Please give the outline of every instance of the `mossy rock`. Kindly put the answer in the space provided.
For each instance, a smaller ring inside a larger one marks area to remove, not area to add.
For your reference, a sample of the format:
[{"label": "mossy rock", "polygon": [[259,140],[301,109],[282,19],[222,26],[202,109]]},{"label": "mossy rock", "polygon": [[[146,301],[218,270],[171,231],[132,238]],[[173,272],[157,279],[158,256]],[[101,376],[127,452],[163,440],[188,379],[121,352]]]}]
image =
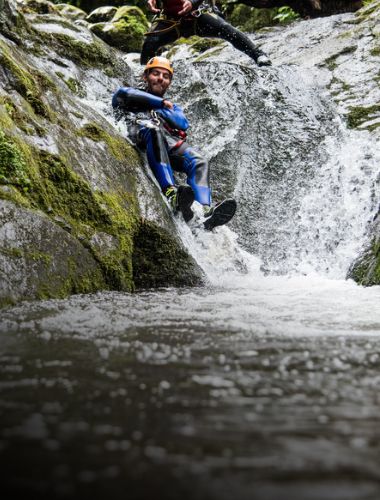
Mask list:
[{"label": "mossy rock", "polygon": [[371,18],[374,19],[379,15],[380,11],[380,0],[374,0],[366,5],[362,8],[356,12],[356,15],[360,22],[361,21]]},{"label": "mossy rock", "polygon": [[61,15],[69,19],[74,21],[77,20],[82,20],[86,18],[87,17],[87,13],[81,9],[75,6],[63,3],[55,5],[56,10],[60,12]]},{"label": "mossy rock", "polygon": [[10,83],[17,92],[28,102],[35,113],[44,117],[52,121],[54,114],[47,105],[44,99],[43,95],[46,90],[54,88],[54,83],[44,74],[32,68],[29,69],[15,58],[4,44],[0,42],[0,64],[5,71]]},{"label": "mossy rock", "polygon": [[28,168],[24,157],[13,141],[12,141],[7,138],[2,130],[0,130],[0,184],[11,185],[16,186],[24,190],[30,186],[31,181],[28,174]]},{"label": "mossy rock", "polygon": [[352,266],[347,276],[361,285],[366,286],[380,285],[380,213],[379,211],[374,223],[372,233],[374,236],[371,243],[365,251],[356,261]]},{"label": "mossy rock", "polygon": [[125,52],[136,52],[140,51],[142,45],[144,33],[148,30],[149,24],[142,10],[137,7],[131,7],[125,6],[118,9],[115,15],[110,22],[94,24],[90,26],[91,31],[108,44]]},{"label": "mossy rock", "polygon": [[348,128],[364,128],[368,130],[372,131],[379,127],[380,127],[380,105],[376,105],[369,106],[353,106],[349,107],[349,111],[347,117]]},{"label": "mossy rock", "polygon": [[145,288],[174,286],[177,287],[201,285],[203,282],[199,269],[195,262],[183,248],[163,229],[148,221],[144,221],[140,225],[134,237],[133,266],[133,278],[136,288],[140,289]]},{"label": "mossy rock", "polygon": [[[111,192],[94,192],[87,181],[73,171],[64,159],[44,151],[37,150],[16,139],[1,133],[0,138],[0,183],[12,189],[0,190],[0,198],[49,214],[51,219],[71,233],[73,237],[80,240],[82,245],[88,250],[99,267],[104,281],[110,289],[131,291],[133,287],[131,262],[133,234],[138,221],[137,216],[137,202],[130,193],[122,190]],[[92,245],[96,233],[108,234],[118,244],[107,251],[99,251],[99,245]]]},{"label": "mossy rock", "polygon": [[46,0],[18,0],[17,4],[17,8],[22,12],[26,14],[34,13],[39,14],[51,14],[57,12],[56,5],[55,7],[54,3]]},{"label": "mossy rock", "polygon": [[63,298],[74,293],[88,293],[108,288],[98,264],[90,252],[79,241],[57,225],[43,213],[23,208],[11,202],[0,199],[0,273],[2,277],[0,285],[0,307],[23,300],[52,298]]}]

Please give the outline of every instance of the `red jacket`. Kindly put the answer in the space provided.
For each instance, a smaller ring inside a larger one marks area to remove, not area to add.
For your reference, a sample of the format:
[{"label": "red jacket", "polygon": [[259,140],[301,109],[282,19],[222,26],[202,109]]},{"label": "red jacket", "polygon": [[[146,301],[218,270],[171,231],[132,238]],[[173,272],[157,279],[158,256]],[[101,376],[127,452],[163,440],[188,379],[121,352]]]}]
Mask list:
[{"label": "red jacket", "polygon": [[179,11],[181,11],[183,7],[183,3],[182,0],[162,0],[161,4],[162,4],[163,9],[164,13],[169,15],[176,16],[177,16]]}]

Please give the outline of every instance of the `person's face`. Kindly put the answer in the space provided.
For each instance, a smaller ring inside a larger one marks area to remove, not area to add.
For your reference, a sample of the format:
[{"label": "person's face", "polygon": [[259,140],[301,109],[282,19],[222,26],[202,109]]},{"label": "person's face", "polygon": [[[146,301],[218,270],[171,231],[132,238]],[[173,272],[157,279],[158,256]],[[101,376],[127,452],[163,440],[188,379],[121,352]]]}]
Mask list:
[{"label": "person's face", "polygon": [[171,82],[171,75],[169,71],[163,68],[152,68],[147,75],[144,75],[144,80],[146,81],[148,90],[151,93],[162,98],[165,93]]}]

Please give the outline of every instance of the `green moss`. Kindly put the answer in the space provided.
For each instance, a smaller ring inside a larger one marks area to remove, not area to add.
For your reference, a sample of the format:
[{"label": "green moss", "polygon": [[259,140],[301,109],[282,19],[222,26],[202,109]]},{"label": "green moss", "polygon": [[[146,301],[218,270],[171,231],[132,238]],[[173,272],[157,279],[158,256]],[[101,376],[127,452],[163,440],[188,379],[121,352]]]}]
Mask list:
[{"label": "green moss", "polygon": [[52,121],[52,112],[44,102],[42,98],[43,91],[54,88],[53,82],[41,73],[35,70],[26,71],[12,56],[4,44],[0,43],[0,64],[8,73],[14,88],[18,92],[22,95],[31,106],[34,112]]},{"label": "green moss", "polygon": [[[116,192],[94,192],[86,181],[72,170],[64,159],[44,151],[36,150],[16,139],[12,140],[1,133],[0,151],[2,175],[8,184],[12,184],[13,190],[5,193],[0,189],[0,197],[16,201],[15,191],[22,200],[22,204],[39,209],[48,214],[52,219],[61,218],[72,228],[72,235],[81,239],[82,244],[88,249],[99,264],[105,282],[110,288],[129,291],[133,289],[132,266],[131,262],[133,247],[133,233],[137,224],[137,203],[130,193],[120,190]],[[115,248],[107,252],[100,252],[91,242],[92,235],[100,232],[111,235],[118,242]],[[70,293],[73,293],[73,279],[70,278]],[[77,283],[74,290],[79,290]],[[35,253],[34,257],[42,258]]]},{"label": "green moss", "polygon": [[11,184],[19,187],[24,191],[28,189],[31,182],[28,173],[28,168],[25,159],[13,141],[5,136],[2,130],[0,130],[0,184]]},{"label": "green moss", "polygon": [[52,33],[38,32],[35,33],[37,40],[43,40],[49,46],[51,45],[58,54],[63,57],[68,57],[77,64],[84,67],[99,67],[114,66],[116,62],[103,42],[95,37],[91,43],[86,43],[76,39],[64,33]]},{"label": "green moss", "polygon": [[339,52],[330,57],[325,60],[325,64],[330,71],[334,71],[337,67],[336,59],[341,55],[350,54],[356,51],[357,50],[357,46],[355,45],[351,45],[353,46],[349,46],[345,47]]},{"label": "green moss", "polygon": [[23,253],[20,249],[15,247],[11,248],[0,247],[0,253],[8,257],[17,258],[21,258],[23,254]]},{"label": "green moss", "polygon": [[137,164],[138,160],[138,155],[134,148],[133,148],[122,138],[118,138],[111,136],[103,129],[95,123],[87,123],[78,131],[78,135],[88,138],[95,142],[105,142],[108,146],[111,152],[116,159],[120,160],[124,160],[127,158],[131,159],[132,164]]},{"label": "green moss", "polygon": [[371,2],[366,2],[365,6],[361,9],[356,12],[356,15],[360,22],[361,21],[365,20],[370,17],[374,14],[379,11],[380,13],[380,2],[378,1],[373,1]]},{"label": "green moss", "polygon": [[47,265],[51,263],[52,258],[51,255],[46,254],[39,251],[35,251],[31,250],[33,251],[27,252],[27,254],[30,260],[35,261],[41,261],[45,264]]},{"label": "green moss", "polygon": [[148,221],[144,221],[140,225],[134,237],[133,270],[134,282],[137,288],[146,288],[166,286],[193,286],[202,284],[202,280],[193,260],[188,254],[164,229],[160,228]]},{"label": "green moss", "polygon": [[73,78],[68,78],[70,79],[64,80],[65,83],[72,92],[80,97],[86,97],[86,92],[82,85],[77,79]]},{"label": "green moss", "polygon": [[[364,124],[368,121],[372,120],[380,115],[380,105],[375,105],[371,106],[364,107],[357,106],[349,108],[349,112],[347,116],[347,122],[349,128],[357,128]],[[380,123],[375,124],[364,127],[369,130],[373,130],[379,127]]]},{"label": "green moss", "polygon": [[221,48],[221,44],[223,46],[225,45],[223,41],[216,39],[208,38],[192,37],[191,49],[193,52],[197,52],[202,53],[212,48],[217,47]]},{"label": "green moss", "polygon": [[10,129],[14,126],[18,128],[23,132],[28,135],[37,135],[41,137],[46,135],[46,130],[35,120],[19,106],[16,106],[14,102],[10,96],[4,95],[0,97],[0,116],[1,114],[1,105],[9,118],[8,122],[4,128]]},{"label": "green moss", "polygon": [[223,47],[219,47],[221,48],[216,49],[201,55],[194,60],[194,63],[197,63],[207,59],[212,56],[217,56],[221,51],[222,53]]},{"label": "green moss", "polygon": [[375,237],[368,249],[361,258],[356,261],[349,272],[348,277],[352,279],[361,285],[366,286],[380,285],[380,237]]},{"label": "green moss", "polygon": [[61,72],[57,71],[56,74],[67,86],[72,92],[80,97],[86,97],[86,92],[82,84],[76,79],[71,77],[67,79],[65,79],[65,75]]},{"label": "green moss", "polygon": [[102,22],[91,25],[90,30],[110,45],[116,47],[121,50],[127,52],[131,52],[140,51],[143,40],[144,33],[148,30],[149,24],[143,12],[137,7],[125,6],[118,9],[116,14],[111,21],[106,23]]},{"label": "green moss", "polygon": [[172,58],[178,50],[181,45],[187,45],[193,53],[202,53],[210,49],[215,47],[216,49],[212,51],[207,54],[196,59],[198,61],[208,58],[212,55],[216,55],[221,52],[225,45],[224,41],[218,39],[208,38],[204,38],[197,36],[192,36],[187,38],[181,37],[169,48],[167,58]]},{"label": "green moss", "polygon": [[71,294],[91,293],[107,288],[102,275],[100,271],[95,270],[90,273],[82,274],[77,264],[73,259],[68,259],[68,271],[66,279],[62,282],[59,283],[59,287],[57,288],[56,280],[54,275],[51,275],[51,279],[45,280],[44,284],[40,286],[37,292],[37,297],[41,300],[45,300],[52,297],[57,298],[64,298]]},{"label": "green moss", "polygon": [[342,80],[337,78],[333,76],[328,87],[331,91],[332,87],[338,87],[340,88],[331,92],[331,95],[335,96],[339,96],[344,92],[348,92],[351,90],[351,86]]},{"label": "green moss", "polygon": [[380,47],[376,47],[372,49],[371,48],[370,54],[373,56],[380,56]]},{"label": "green moss", "polygon": [[235,26],[244,31],[252,33],[264,27],[273,25],[277,23],[276,19],[276,15],[278,15],[278,9],[261,9],[253,8],[249,6],[241,4],[234,6],[229,18],[230,22]]}]

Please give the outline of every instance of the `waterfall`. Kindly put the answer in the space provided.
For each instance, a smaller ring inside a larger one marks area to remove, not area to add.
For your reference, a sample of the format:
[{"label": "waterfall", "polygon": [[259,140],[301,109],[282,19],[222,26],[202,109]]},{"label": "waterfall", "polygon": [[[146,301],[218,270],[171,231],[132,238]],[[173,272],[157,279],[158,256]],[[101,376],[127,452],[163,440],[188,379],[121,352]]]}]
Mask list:
[{"label": "waterfall", "polygon": [[179,67],[172,94],[182,102],[192,125],[190,142],[204,151],[210,162],[212,183],[215,197],[235,196],[240,207],[230,226],[236,236],[229,235],[225,228],[218,229],[220,241],[211,243],[225,249],[233,263],[239,248],[262,260],[261,270],[268,274],[303,274],[316,273],[326,277],[344,279],[350,266],[365,242],[368,224],[376,214],[379,191],[376,166],[380,158],[374,139],[369,132],[348,130],[323,87],[318,84],[318,73],[311,74],[294,67],[271,68],[261,71],[251,65],[213,59],[206,62],[177,63]]},{"label": "waterfall", "polygon": [[[228,227],[219,228],[210,235],[176,221],[178,230],[185,245],[212,281],[223,272],[251,273],[258,270],[267,275],[300,275],[317,274],[326,278],[344,279],[351,264],[360,253],[368,237],[368,226],[378,209],[379,189],[377,167],[380,158],[375,137],[367,131],[349,130],[326,88],[326,69],[318,66],[286,64],[258,70],[253,62],[230,47],[225,47],[221,53],[204,58],[194,56],[188,47],[180,47],[174,55],[175,77],[167,97],[183,106],[191,124],[189,142],[206,156],[210,163],[213,195],[215,201],[232,196],[238,201],[238,212]],[[95,106],[110,121],[109,96],[97,94]],[[136,82],[141,72],[137,54],[130,54],[124,58],[133,69]],[[312,24],[314,31],[327,31],[334,20],[319,20]],[[298,33],[294,43],[298,44],[303,35]],[[274,34],[275,44],[282,37]]]}]

